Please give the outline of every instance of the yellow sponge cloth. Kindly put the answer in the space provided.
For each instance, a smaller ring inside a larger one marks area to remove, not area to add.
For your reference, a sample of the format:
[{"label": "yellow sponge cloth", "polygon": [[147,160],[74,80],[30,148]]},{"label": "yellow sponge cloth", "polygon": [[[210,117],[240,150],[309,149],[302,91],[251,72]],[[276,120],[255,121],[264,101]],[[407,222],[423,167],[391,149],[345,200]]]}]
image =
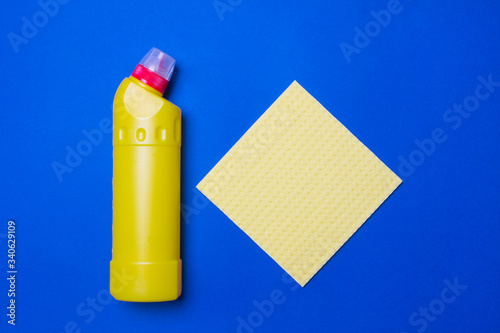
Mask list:
[{"label": "yellow sponge cloth", "polygon": [[198,185],[198,189],[203,193],[303,287],[400,184],[401,180],[302,87],[294,81],[287,89],[216,165]]}]

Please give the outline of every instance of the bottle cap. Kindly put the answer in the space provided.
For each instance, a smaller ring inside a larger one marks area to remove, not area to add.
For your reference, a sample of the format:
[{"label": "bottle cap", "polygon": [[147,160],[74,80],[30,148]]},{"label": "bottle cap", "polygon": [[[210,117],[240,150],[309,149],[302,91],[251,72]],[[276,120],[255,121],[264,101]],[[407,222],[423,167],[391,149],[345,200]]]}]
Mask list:
[{"label": "bottle cap", "polygon": [[167,54],[158,49],[153,47],[143,58],[132,74],[132,76],[163,94],[170,80],[175,64],[175,60]]}]

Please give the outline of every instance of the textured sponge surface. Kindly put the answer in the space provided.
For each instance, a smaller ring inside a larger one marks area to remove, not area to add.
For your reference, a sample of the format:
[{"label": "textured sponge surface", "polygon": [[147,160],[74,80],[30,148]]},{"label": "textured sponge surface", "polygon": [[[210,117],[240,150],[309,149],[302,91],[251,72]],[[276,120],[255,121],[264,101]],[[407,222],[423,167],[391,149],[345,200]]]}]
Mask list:
[{"label": "textured sponge surface", "polygon": [[294,81],[285,91],[202,180],[197,187],[205,195],[301,285],[305,285],[402,182],[399,178],[301,86]]}]

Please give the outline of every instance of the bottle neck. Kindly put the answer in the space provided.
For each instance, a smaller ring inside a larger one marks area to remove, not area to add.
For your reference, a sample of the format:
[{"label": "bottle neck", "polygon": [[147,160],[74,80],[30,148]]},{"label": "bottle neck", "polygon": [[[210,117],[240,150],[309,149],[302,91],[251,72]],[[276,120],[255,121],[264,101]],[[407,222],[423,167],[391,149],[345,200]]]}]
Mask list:
[{"label": "bottle neck", "polygon": [[159,91],[146,84],[135,77],[134,76],[130,76],[129,79],[136,84],[150,92],[158,96],[163,96],[163,94]]},{"label": "bottle neck", "polygon": [[169,81],[150,70],[146,68],[141,65],[137,65],[131,76],[141,82],[157,91],[161,94],[162,96],[164,92],[169,82]]}]

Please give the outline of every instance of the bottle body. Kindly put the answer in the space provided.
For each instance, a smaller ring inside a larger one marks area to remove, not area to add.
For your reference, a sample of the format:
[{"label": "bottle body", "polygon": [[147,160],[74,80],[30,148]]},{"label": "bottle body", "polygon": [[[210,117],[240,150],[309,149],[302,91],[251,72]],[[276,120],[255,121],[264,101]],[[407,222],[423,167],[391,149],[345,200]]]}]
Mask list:
[{"label": "bottle body", "polygon": [[118,300],[138,302],[153,302],[174,300],[181,294],[180,222],[180,165],[181,119],[180,109],[162,97],[160,93],[132,77],[124,79],[116,93],[113,108],[113,257],[111,263],[110,292]]}]

